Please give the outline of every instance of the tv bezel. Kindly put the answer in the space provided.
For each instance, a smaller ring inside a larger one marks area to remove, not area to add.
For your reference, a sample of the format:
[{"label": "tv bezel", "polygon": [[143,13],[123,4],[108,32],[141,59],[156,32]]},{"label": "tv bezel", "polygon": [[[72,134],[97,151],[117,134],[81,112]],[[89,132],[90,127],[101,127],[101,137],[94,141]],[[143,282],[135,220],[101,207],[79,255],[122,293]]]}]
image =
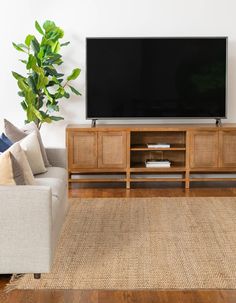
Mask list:
[{"label": "tv bezel", "polygon": [[[227,119],[228,115],[228,36],[183,36],[157,37],[147,37],[149,36],[143,37],[105,37],[100,36],[98,37],[86,37],[86,54],[85,67],[86,65],[85,76],[86,81],[85,90],[85,110],[86,120],[113,120],[111,119],[118,120],[139,120],[169,119],[173,120],[178,119],[217,119],[215,120],[222,119]],[[216,116],[218,117],[208,116],[204,117],[196,116],[180,117],[182,116],[174,117],[170,117],[166,116],[164,117],[160,116],[146,117],[109,117],[104,117],[88,116],[88,112],[87,85],[88,81],[87,64],[87,42],[91,39],[95,40],[104,39],[159,39],[224,39],[226,43],[226,61],[225,84],[225,116]]]}]

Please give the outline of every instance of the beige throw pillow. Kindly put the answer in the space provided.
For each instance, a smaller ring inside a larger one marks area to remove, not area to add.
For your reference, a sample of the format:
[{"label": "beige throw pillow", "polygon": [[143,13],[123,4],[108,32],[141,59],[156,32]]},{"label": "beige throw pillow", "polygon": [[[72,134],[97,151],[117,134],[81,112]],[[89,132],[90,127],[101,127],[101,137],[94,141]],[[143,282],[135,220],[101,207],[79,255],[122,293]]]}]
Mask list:
[{"label": "beige throw pillow", "polygon": [[23,172],[24,177],[25,181],[25,184],[29,185],[33,185],[35,184],[35,180],[33,174],[26,156],[19,143],[15,143],[6,151],[8,151],[12,154]]},{"label": "beige throw pillow", "polygon": [[26,136],[34,131],[38,132],[37,133],[38,139],[40,146],[41,151],[44,162],[44,164],[46,167],[50,166],[50,164],[47,157],[46,151],[44,147],[40,133],[35,123],[33,122],[31,122],[27,124],[21,129],[18,128],[6,119],[4,119],[4,122],[5,132],[8,138],[14,143],[19,141],[26,137]]},{"label": "beige throw pillow", "polygon": [[45,166],[44,163],[42,156],[38,139],[36,131],[34,131],[26,137],[19,142],[22,149],[24,150],[30,165],[33,174],[38,174],[43,173],[47,171]]},{"label": "beige throw pillow", "polygon": [[8,151],[6,151],[6,152],[0,155],[0,184],[9,185],[15,185],[14,179],[13,176],[13,170],[11,162],[10,152]]},{"label": "beige throw pillow", "polygon": [[3,185],[25,185],[26,183],[23,171],[15,158],[12,153],[8,150],[7,151],[0,155],[0,184]]}]

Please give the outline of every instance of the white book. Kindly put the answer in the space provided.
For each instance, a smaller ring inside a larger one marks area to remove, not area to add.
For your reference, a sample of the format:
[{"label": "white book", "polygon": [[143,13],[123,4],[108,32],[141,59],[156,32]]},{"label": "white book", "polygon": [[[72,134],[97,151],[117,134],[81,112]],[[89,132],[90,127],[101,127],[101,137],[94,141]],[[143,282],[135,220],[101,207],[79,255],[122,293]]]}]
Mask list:
[{"label": "white book", "polygon": [[168,160],[158,160],[152,159],[148,159],[144,162],[147,164],[169,164],[172,163]]},{"label": "white book", "polygon": [[149,148],[170,148],[170,144],[164,143],[148,143],[147,146]]},{"label": "white book", "polygon": [[155,164],[151,163],[146,163],[146,167],[149,168],[161,168],[161,167],[165,168],[166,166],[166,168],[170,167],[170,163],[165,163],[167,164],[163,163],[159,163]]}]

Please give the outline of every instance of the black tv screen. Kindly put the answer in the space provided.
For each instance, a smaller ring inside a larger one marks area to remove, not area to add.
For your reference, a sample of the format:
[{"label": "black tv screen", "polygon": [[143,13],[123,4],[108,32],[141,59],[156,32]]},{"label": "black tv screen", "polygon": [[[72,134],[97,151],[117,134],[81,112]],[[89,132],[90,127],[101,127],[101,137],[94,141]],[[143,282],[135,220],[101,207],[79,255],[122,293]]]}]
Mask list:
[{"label": "black tv screen", "polygon": [[205,37],[193,38],[87,38],[86,45],[86,67],[87,89],[86,96],[87,102],[86,111],[87,118],[101,119],[110,118],[169,118],[173,117],[216,118],[226,118],[227,46],[227,37]]}]

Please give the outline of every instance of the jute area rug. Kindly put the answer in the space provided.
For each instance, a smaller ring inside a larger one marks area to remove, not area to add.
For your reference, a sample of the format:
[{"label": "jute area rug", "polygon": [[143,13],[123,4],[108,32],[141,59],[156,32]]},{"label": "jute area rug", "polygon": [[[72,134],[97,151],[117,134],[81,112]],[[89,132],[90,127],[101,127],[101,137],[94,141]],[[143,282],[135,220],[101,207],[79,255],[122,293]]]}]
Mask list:
[{"label": "jute area rug", "polygon": [[72,199],[70,210],[63,228],[52,271],[50,274],[43,274],[41,280],[34,280],[32,274],[27,274],[17,281],[16,288],[22,289],[177,289],[213,288],[236,289],[236,198],[179,198],[120,198]]}]

